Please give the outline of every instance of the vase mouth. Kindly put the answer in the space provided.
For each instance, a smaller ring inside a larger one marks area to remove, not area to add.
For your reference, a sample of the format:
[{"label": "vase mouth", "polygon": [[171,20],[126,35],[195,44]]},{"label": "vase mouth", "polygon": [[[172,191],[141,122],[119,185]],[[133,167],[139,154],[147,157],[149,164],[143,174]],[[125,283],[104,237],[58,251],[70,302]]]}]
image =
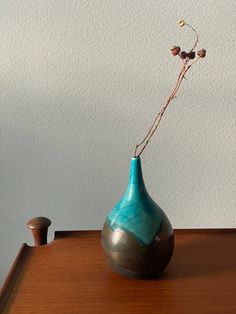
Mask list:
[{"label": "vase mouth", "polygon": [[135,157],[132,157],[131,160],[130,165],[130,169],[129,184],[135,184],[144,185],[144,183],[142,173],[141,160],[139,156]]},{"label": "vase mouth", "polygon": [[140,159],[140,156],[132,156],[132,158],[130,159],[135,160]]}]

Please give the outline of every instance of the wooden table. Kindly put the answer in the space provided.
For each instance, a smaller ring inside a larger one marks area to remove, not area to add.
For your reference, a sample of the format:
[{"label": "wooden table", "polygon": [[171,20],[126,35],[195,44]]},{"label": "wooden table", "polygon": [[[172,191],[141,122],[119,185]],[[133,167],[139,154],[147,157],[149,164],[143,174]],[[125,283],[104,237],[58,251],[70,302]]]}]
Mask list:
[{"label": "wooden table", "polygon": [[33,313],[64,313],[68,314],[72,313],[147,314],[178,313],[185,314],[236,314],[236,229],[223,229],[213,230],[205,229],[203,230],[175,230],[175,251],[170,264],[160,278],[151,280],[138,280],[125,278],[115,273],[106,265],[100,243],[100,231],[80,231],[56,232],[54,241],[46,245],[38,245],[33,247],[23,244],[1,291],[0,302],[0,313],[26,314]]}]

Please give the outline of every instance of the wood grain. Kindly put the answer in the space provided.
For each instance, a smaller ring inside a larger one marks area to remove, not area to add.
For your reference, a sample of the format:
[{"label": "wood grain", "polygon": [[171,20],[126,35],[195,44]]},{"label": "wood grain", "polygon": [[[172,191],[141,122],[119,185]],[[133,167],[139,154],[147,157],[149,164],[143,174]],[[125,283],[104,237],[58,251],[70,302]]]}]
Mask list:
[{"label": "wood grain", "polygon": [[8,278],[1,292],[0,301],[0,313],[58,313],[90,313],[151,314],[232,314],[236,314],[236,230],[201,230],[175,230],[175,251],[171,262],[164,273],[156,280],[140,280],[128,279],[112,272],[105,262],[100,242],[100,231],[84,231],[56,232],[54,241],[48,245],[33,247],[23,246]]}]

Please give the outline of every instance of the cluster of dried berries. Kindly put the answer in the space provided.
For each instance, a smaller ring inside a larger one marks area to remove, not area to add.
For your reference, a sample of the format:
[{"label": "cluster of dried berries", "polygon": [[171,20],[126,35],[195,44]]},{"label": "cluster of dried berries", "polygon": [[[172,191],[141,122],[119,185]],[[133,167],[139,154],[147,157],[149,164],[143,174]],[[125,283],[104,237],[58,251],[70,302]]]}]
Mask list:
[{"label": "cluster of dried berries", "polygon": [[[194,59],[196,55],[195,51],[191,51],[187,53],[186,51],[181,51],[181,48],[178,46],[173,46],[171,50],[172,55],[174,56],[179,55],[181,59],[186,59],[186,58],[190,59]],[[204,49],[202,49],[197,51],[197,55],[201,58],[204,58],[206,55],[206,50]]]},{"label": "cluster of dried berries", "polygon": [[[190,52],[182,51],[181,52],[181,48],[178,46],[173,46],[171,50],[171,54],[174,56],[179,55],[180,58],[182,59],[186,59],[190,60],[195,58],[196,54],[194,50],[193,52],[193,48]],[[204,58],[206,55],[206,50],[204,49],[202,49],[197,51],[197,55],[201,58]],[[186,25],[190,27],[196,34],[196,31],[188,24],[183,20],[181,20],[177,23],[179,23],[180,27],[182,27]],[[197,38],[196,45],[198,41],[198,36]],[[195,48],[196,44],[194,47]]]}]

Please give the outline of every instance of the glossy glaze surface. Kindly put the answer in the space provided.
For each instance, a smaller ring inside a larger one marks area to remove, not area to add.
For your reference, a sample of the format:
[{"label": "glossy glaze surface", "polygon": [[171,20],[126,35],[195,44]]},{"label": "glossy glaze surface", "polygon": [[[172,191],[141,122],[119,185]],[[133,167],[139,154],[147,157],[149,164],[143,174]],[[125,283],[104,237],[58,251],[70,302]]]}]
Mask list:
[{"label": "glossy glaze surface", "polygon": [[169,263],[174,247],[174,237],[172,227],[167,217],[160,207],[152,200],[146,189],[142,175],[141,162],[140,158],[132,158],[131,162],[129,182],[125,194],[110,213],[107,218],[103,228],[102,239],[102,243],[106,258],[111,267],[116,271],[124,275],[137,278],[145,278],[157,276],[165,267]]},{"label": "glossy glaze surface", "polygon": [[130,177],[126,191],[124,195],[108,216],[107,223],[113,231],[120,229],[129,232],[140,241],[140,245],[149,245],[154,239],[161,225],[162,216],[161,214],[161,210],[157,204],[152,200],[147,191],[143,179],[140,158],[132,158],[130,169]]}]

